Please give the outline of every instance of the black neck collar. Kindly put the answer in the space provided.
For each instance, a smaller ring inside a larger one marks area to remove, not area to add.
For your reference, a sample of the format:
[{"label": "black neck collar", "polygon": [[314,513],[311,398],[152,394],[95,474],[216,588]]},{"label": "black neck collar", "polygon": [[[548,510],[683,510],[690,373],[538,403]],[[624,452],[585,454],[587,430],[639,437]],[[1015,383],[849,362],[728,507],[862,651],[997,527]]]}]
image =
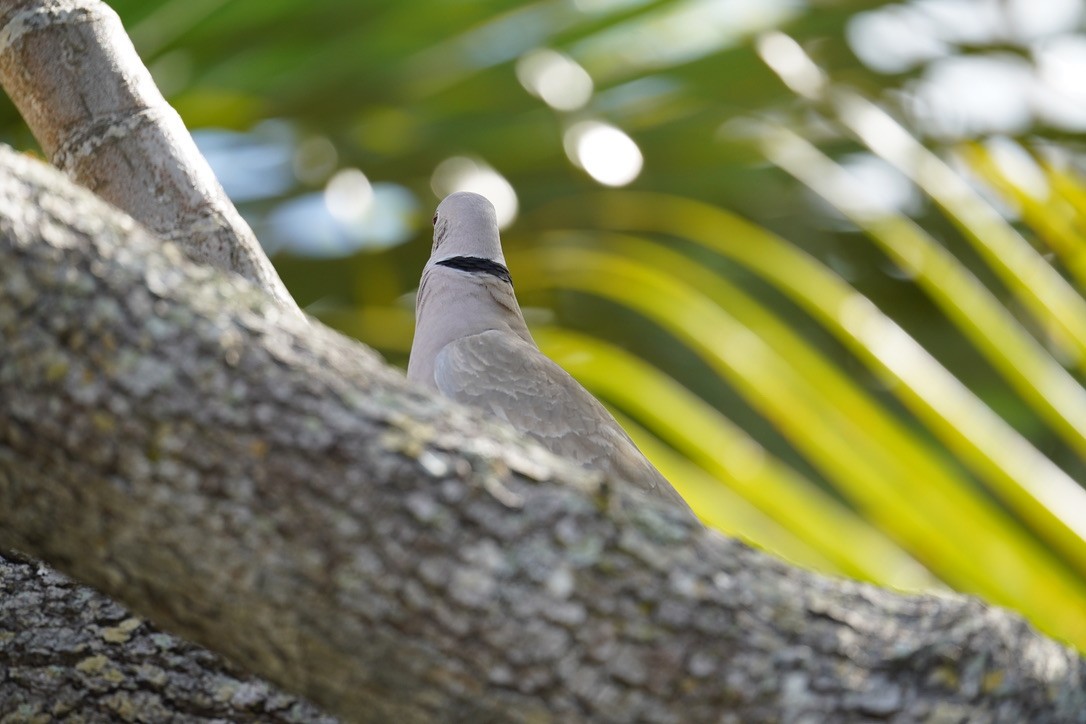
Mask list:
[{"label": "black neck collar", "polygon": [[504,265],[495,261],[479,257],[469,256],[458,256],[440,260],[435,264],[471,273],[489,274],[496,277],[507,283],[512,284],[510,273]]}]

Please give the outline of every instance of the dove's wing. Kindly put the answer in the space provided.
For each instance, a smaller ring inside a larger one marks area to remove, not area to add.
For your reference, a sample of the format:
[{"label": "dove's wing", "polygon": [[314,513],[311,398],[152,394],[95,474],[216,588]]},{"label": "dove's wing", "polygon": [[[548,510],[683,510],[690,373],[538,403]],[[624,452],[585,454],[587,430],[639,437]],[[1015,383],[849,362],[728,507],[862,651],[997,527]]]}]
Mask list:
[{"label": "dove's wing", "polygon": [[535,439],[556,455],[610,473],[660,497],[686,506],[685,502],[640,451],[603,405],[560,367],[525,340],[504,331],[491,330],[455,340],[442,348],[435,358],[434,381],[441,393],[464,404],[486,411]]}]

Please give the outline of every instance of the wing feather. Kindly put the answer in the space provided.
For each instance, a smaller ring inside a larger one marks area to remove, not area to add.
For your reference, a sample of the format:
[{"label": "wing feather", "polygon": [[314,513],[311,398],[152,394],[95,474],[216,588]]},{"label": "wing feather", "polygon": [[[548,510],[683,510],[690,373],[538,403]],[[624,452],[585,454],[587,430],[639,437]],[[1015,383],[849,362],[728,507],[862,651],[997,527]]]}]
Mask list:
[{"label": "wing feather", "polygon": [[436,386],[445,396],[485,411],[535,439],[553,453],[614,475],[668,500],[683,502],[681,497],[642,454],[607,409],[565,371],[531,344],[513,334],[495,330],[457,339],[443,348],[435,357],[434,376]]}]

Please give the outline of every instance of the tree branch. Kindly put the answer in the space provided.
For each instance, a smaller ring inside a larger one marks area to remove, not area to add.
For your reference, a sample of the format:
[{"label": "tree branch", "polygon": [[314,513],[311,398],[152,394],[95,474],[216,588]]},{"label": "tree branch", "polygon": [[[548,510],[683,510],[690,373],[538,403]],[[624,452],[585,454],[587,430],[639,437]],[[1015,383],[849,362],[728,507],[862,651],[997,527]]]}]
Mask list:
[{"label": "tree branch", "polygon": [[960,596],[905,596],[802,572],[699,527],[677,512],[593,479],[463,408],[418,394],[355,343],[285,312],[247,283],[191,264],[118,213],[37,163],[5,151],[0,158],[0,445],[0,546],[25,550],[119,598],[135,611],[354,721],[583,719],[629,721],[922,719],[1081,722],[1086,710],[1086,663],[1072,651],[1035,634],[1019,617]]},{"label": "tree branch", "polygon": [[289,722],[328,724],[335,721],[310,706],[227,664],[221,657],[157,630],[102,595],[33,561],[0,553],[0,708],[5,722],[50,721],[67,718],[86,721],[174,721]]},{"label": "tree branch", "polygon": [[0,0],[0,81],[52,162],[76,181],[132,216],[161,238],[177,242],[197,261],[240,274],[265,290],[286,309],[301,314],[253,234],[226,195],[177,114],[165,101],[127,36],[116,13],[100,0]]}]

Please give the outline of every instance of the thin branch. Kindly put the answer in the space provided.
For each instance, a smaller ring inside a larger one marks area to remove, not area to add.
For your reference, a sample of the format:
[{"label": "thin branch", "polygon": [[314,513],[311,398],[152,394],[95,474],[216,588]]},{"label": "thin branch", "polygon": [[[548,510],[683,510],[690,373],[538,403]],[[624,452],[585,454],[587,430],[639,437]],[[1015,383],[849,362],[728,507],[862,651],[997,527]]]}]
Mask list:
[{"label": "thin branch", "polygon": [[178,242],[194,259],[240,275],[261,287],[286,309],[301,314],[250,229],[225,194],[177,113],[166,102],[137,54],[114,11],[98,0],[1,0],[0,9],[0,81],[52,162],[76,181],[124,211],[164,239]]}]

